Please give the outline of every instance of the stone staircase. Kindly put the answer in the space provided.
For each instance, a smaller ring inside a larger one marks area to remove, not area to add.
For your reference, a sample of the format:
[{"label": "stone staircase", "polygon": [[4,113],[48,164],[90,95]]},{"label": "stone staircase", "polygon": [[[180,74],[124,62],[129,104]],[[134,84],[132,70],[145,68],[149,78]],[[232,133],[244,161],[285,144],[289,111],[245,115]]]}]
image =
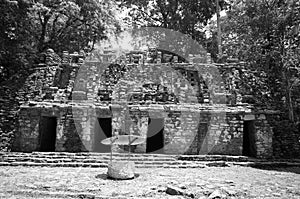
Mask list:
[{"label": "stone staircase", "polygon": [[[10,153],[0,153],[0,166],[38,166],[61,167],[107,167],[107,165],[110,160],[110,153],[76,153],[54,152],[47,152],[19,153],[12,152]],[[202,168],[206,166],[218,166],[216,165],[223,166],[225,162],[217,158],[214,162],[214,158],[211,157],[207,162],[204,157],[203,161],[191,161],[183,157],[181,161],[177,156],[173,155],[151,154],[131,154],[129,159],[128,154],[124,153],[113,154],[113,160],[118,161],[134,161],[137,168]]]},{"label": "stone staircase", "polygon": [[[217,167],[237,165],[242,166],[300,166],[300,160],[291,162],[285,161],[270,161],[255,159],[243,156],[208,155],[175,155],[153,154],[131,154],[129,158],[127,153],[113,153],[113,160],[118,161],[134,161],[137,168],[192,168]],[[2,152],[0,155],[0,166],[36,166],[59,167],[95,167],[97,168],[106,167],[110,160],[110,153],[78,153],[56,152],[34,152],[30,153],[8,152]]]},{"label": "stone staircase", "polygon": [[[31,153],[0,153],[0,166],[38,166],[61,167],[107,167],[107,165],[110,160],[110,153],[76,153],[54,152],[35,152]],[[179,167],[185,165],[187,161],[177,162],[175,156],[166,155],[146,154],[131,154],[130,159],[126,153],[120,153],[116,154],[113,154],[113,160],[118,161],[134,161],[137,167],[145,168],[158,167],[172,167],[174,166]]]}]

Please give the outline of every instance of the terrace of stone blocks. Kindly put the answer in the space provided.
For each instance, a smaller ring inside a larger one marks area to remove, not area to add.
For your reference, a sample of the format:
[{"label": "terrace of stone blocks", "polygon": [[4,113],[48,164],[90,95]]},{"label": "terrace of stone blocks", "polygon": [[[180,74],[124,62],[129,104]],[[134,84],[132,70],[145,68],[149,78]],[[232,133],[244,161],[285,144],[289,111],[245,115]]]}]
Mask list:
[{"label": "terrace of stone blocks", "polygon": [[[272,157],[276,148],[272,129],[268,121],[277,115],[272,111],[255,107],[248,103],[252,101],[246,93],[240,80],[241,75],[247,72],[244,68],[244,63],[234,63],[218,64],[212,63],[208,54],[192,55],[186,60],[172,53],[156,50],[145,52],[131,52],[117,60],[112,51],[105,52],[100,56],[86,55],[82,52],[78,53],[72,53],[64,52],[60,58],[53,50],[49,49],[38,66],[32,72],[20,92],[20,108],[13,147],[13,151],[58,151],[79,152],[84,151],[107,152],[111,149],[99,144],[104,137],[120,134],[136,134],[148,138],[145,143],[132,148],[132,152],[141,153],[192,154],[208,154],[241,155],[257,157]],[[114,147],[115,152],[124,151],[124,148]]]}]

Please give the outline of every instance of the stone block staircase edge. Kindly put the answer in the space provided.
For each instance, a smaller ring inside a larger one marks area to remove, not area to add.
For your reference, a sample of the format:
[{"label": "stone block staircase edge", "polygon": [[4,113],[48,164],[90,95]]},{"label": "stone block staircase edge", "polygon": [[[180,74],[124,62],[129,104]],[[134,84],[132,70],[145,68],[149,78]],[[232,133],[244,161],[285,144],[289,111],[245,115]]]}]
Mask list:
[{"label": "stone block staircase edge", "polygon": [[[263,167],[265,166],[286,167],[300,167],[300,159],[288,160],[275,160],[257,159],[244,156],[213,155],[178,155],[156,154],[150,154],[132,153],[129,158],[127,153],[113,153],[113,160],[118,161],[134,161],[137,168],[194,168],[215,167],[238,166]],[[30,153],[14,152],[0,152],[0,166],[35,166],[58,167],[86,167],[105,168],[110,160],[110,153],[86,153],[50,152],[34,152]]]}]

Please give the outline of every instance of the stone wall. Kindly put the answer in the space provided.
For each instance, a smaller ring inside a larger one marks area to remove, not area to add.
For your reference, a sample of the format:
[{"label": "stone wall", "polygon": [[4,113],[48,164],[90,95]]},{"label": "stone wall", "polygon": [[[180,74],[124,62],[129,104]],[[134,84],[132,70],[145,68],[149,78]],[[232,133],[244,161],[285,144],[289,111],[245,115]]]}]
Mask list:
[{"label": "stone wall", "polygon": [[8,151],[10,150],[15,136],[14,135],[17,131],[18,109],[19,104],[14,94],[15,90],[14,89],[10,89],[9,86],[2,86],[0,89],[1,96],[0,103],[0,151]]},{"label": "stone wall", "polygon": [[233,113],[228,113],[224,116],[221,112],[213,116],[208,137],[209,139],[207,140],[208,146],[210,153],[215,154],[223,154],[242,155],[243,137],[243,121],[240,117],[241,113],[237,113],[231,112]]},{"label": "stone wall", "polygon": [[256,137],[255,135],[256,141],[256,147],[257,157],[263,157],[268,158],[272,157],[273,153],[273,146],[272,148],[273,140],[273,130],[266,117],[268,117],[264,114],[256,114],[255,121],[255,127]]},{"label": "stone wall", "polygon": [[105,103],[108,101],[125,101],[131,97],[127,95],[136,90],[141,90],[145,84],[152,82],[163,86],[167,88],[169,94],[173,94],[178,97],[180,103],[196,103],[233,104],[240,103],[242,99],[237,91],[238,84],[233,75],[229,81],[228,75],[238,68],[244,67],[242,65],[232,64],[232,66],[226,65],[202,64],[198,63],[194,64],[182,63],[146,64],[123,64],[125,63],[107,65],[99,62],[87,62],[78,70],[78,75],[76,79],[73,94],[73,99],[80,99],[84,100],[89,99],[89,101],[99,103]]},{"label": "stone wall", "polygon": [[[73,152],[86,151],[85,146],[89,146],[88,143],[92,140],[85,137],[81,137],[85,134],[87,136],[88,134],[82,130],[82,126],[85,127],[87,117],[82,118],[74,117],[72,112],[73,108],[69,106],[63,106],[51,104],[45,104],[41,105],[35,104],[37,105],[26,106],[22,106],[19,112],[19,130],[17,134],[16,133],[17,138],[14,144],[14,151],[26,151],[24,152],[39,151],[40,149],[40,125],[41,117],[53,117],[57,118],[56,139],[56,151],[68,151]],[[86,111],[83,107],[81,111]]]},{"label": "stone wall", "polygon": [[[232,91],[237,83],[233,75],[230,79],[228,74],[233,74],[237,68],[243,68],[243,64],[226,64],[218,65],[214,64],[190,63],[146,63],[140,64],[119,62],[114,64],[108,64],[97,61],[84,61],[84,53],[75,53],[71,54],[64,52],[61,60],[52,61],[58,56],[53,51],[46,53],[45,63],[40,64],[34,69],[32,74],[27,79],[19,93],[22,96],[20,102],[33,101],[46,101],[65,102],[71,99],[76,100],[88,100],[92,103],[104,103],[108,100],[103,100],[103,95],[108,95],[107,98],[114,101],[123,100],[127,100],[127,92],[141,87],[148,82],[154,82],[165,86],[168,90],[168,94],[177,96],[180,103],[193,103],[234,104],[239,101],[237,99],[237,93]],[[131,84],[135,84],[134,88]]]},{"label": "stone wall", "polygon": [[[95,123],[97,118],[112,118],[112,129],[113,135],[124,134],[132,134],[147,137],[148,123],[149,118],[164,118],[164,153],[169,154],[219,154],[242,155],[243,131],[243,120],[240,115],[247,114],[250,110],[242,106],[238,107],[229,107],[223,106],[217,107],[209,105],[145,105],[147,106],[136,105],[124,106],[124,104],[117,104],[107,107],[93,107],[76,104],[65,106],[59,104],[47,103],[38,103],[35,105],[27,106],[23,106],[19,115],[19,127],[18,142],[15,143],[15,150],[28,151],[34,151],[39,150],[40,144],[40,133],[39,122],[41,117],[57,117],[57,133],[55,151],[93,151],[94,141],[94,131]],[[132,148],[133,152],[142,153],[146,152],[147,143],[142,144]],[[118,152],[122,152],[124,148],[119,147],[115,147],[114,151]],[[272,142],[264,143],[264,147],[268,148]],[[268,152],[264,151],[259,153],[263,155]],[[260,148],[259,141],[257,147]]]},{"label": "stone wall", "polygon": [[298,127],[294,124],[287,120],[282,120],[283,117],[278,114],[274,115],[270,115],[268,118],[267,116],[268,122],[272,127],[273,131],[273,141],[272,145],[273,153],[275,158],[299,158],[300,156],[300,129],[298,125]]},{"label": "stone wall", "polygon": [[[55,62],[48,57],[55,56],[49,51],[45,63],[38,66],[29,77],[20,93],[22,105],[19,114],[19,119],[15,136],[14,151],[34,151],[40,149],[40,121],[42,117],[57,117],[56,151],[93,151],[96,143],[95,136],[95,124],[98,118],[112,118],[112,135],[129,133],[147,137],[149,118],[159,118],[164,119],[164,153],[171,154],[220,154],[243,155],[244,121],[250,118],[254,123],[254,131],[256,156],[264,158],[280,152],[288,153],[288,150],[283,150],[278,138],[286,140],[286,144],[294,142],[291,136],[275,134],[272,129],[273,124],[269,122],[268,115],[254,111],[253,107],[243,103],[239,90],[241,85],[238,80],[239,73],[243,68],[243,64],[176,63],[133,63],[119,62],[112,64],[104,64],[97,61],[88,60],[84,61],[84,53],[75,53],[71,54],[64,52],[61,60]],[[157,89],[151,98],[145,98],[152,90],[144,86],[150,83],[161,87],[163,91]],[[147,142],[131,148],[132,151],[140,153],[146,152]],[[121,152],[128,149],[123,147],[114,147],[114,151]],[[168,96],[163,101],[160,95]]]}]

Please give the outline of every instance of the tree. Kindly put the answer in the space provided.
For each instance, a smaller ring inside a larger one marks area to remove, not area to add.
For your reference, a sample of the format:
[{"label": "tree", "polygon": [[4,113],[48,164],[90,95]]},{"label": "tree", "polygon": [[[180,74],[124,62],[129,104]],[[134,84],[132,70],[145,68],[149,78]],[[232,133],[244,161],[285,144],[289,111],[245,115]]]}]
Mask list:
[{"label": "tree", "polygon": [[13,77],[17,79],[19,75],[26,74],[28,70],[38,58],[38,54],[44,51],[48,48],[54,49],[58,54],[65,50],[72,52],[82,50],[90,51],[94,48],[94,44],[100,40],[105,39],[109,33],[117,33],[120,29],[120,25],[115,16],[116,6],[114,2],[107,0],[97,1],[99,0],[71,0],[67,1],[61,0],[18,0],[14,1],[8,0],[0,0],[0,83]]},{"label": "tree", "polygon": [[[130,9],[129,14],[130,18],[129,22],[136,26],[160,27],[174,30],[186,34],[190,35],[191,37],[199,42],[203,43],[205,36],[203,28],[216,12],[216,0],[205,0],[207,1],[199,0],[133,0],[120,0],[122,5],[126,6]],[[221,8],[223,8],[227,5],[224,0],[220,1]]]},{"label": "tree", "polygon": [[75,51],[84,50],[82,49],[92,50],[96,42],[106,38],[106,34],[108,29],[120,30],[118,22],[114,17],[114,6],[113,2],[106,0],[101,1],[91,0],[71,0],[67,1],[59,0],[39,0],[34,2],[30,9],[31,27],[31,31],[34,38],[37,43],[37,48],[39,52],[41,52],[48,48],[52,48],[58,52],[62,52],[64,50]]},{"label": "tree", "polygon": [[[278,108],[286,108],[288,111],[288,117],[291,121],[295,121],[293,103],[296,97],[293,93],[299,82],[299,33],[300,5],[300,1],[262,0],[249,0],[247,1],[236,1],[231,3],[231,8],[227,13],[227,17],[223,19],[222,23],[223,31],[223,45],[225,53],[229,56],[235,57],[242,61],[246,61],[250,66],[247,68],[257,72],[256,77],[263,79],[258,74],[267,74],[267,79],[260,87],[268,87],[269,93],[264,93],[269,96],[268,101],[262,103],[276,104]],[[261,89],[255,89],[253,94],[257,96],[262,96],[254,93]]]},{"label": "tree", "polygon": [[28,55],[27,52],[32,52],[30,46],[26,45],[29,35],[25,27],[28,27],[27,12],[29,7],[26,1],[16,1],[0,0],[0,82],[4,81],[20,70],[28,63],[27,60]]}]

